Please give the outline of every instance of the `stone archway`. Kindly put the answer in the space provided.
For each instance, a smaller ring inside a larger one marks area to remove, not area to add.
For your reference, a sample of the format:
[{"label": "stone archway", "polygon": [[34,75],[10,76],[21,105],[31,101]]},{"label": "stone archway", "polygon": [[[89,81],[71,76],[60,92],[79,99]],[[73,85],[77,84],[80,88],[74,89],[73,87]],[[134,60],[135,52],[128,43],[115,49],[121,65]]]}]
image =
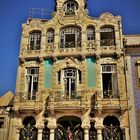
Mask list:
[{"label": "stone archway", "polygon": [[103,136],[103,140],[109,140],[107,139],[112,140],[124,140],[123,135],[123,130],[121,130],[120,125],[120,123],[118,119],[114,116],[108,116],[104,119],[103,124],[104,126],[102,134]]},{"label": "stone archway", "polygon": [[21,127],[20,134],[20,140],[37,140],[37,136],[38,132],[37,133],[37,128],[35,128],[36,121],[35,121],[34,117],[30,116],[26,117],[23,121],[23,123],[24,127],[22,129]]},{"label": "stone archway", "polygon": [[59,119],[58,118],[57,125],[57,126],[55,134],[55,140],[84,140],[84,135],[83,130],[81,126],[81,120],[77,117],[69,116],[65,116],[67,117],[63,117]]}]

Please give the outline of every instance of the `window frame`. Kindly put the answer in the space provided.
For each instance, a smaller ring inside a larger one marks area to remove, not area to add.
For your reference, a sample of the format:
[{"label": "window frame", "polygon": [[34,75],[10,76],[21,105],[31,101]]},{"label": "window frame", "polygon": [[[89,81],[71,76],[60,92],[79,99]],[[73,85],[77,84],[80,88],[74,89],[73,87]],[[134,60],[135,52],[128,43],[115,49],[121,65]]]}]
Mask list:
[{"label": "window frame", "polygon": [[[62,84],[63,89],[62,87],[62,89],[65,95],[63,95],[70,99],[75,98],[77,95],[77,89],[78,85],[82,84],[82,72],[81,70],[77,68],[69,67],[70,68],[65,68],[58,71],[57,74],[57,85]],[[74,87],[74,91],[73,89]]]},{"label": "window frame", "polygon": [[[60,31],[59,36],[59,41],[60,39],[59,43],[60,41],[59,48],[72,48],[81,47],[81,30],[80,29],[76,27],[70,27],[72,26],[64,28]],[[67,41],[68,39],[68,35],[73,35],[74,40],[68,41]]]},{"label": "window frame", "polygon": [[140,60],[136,61],[135,67],[136,77],[136,82],[137,88],[140,88]]},{"label": "window frame", "polygon": [[48,30],[46,34],[47,38],[47,44],[55,43],[54,42],[54,31],[55,30],[51,29],[49,30]]},{"label": "window frame", "polygon": [[87,30],[87,41],[94,41],[95,39],[95,28],[93,27],[88,27]]},{"label": "window frame", "polygon": [[27,99],[30,100],[35,100],[36,99],[36,95],[38,91],[39,77],[39,67],[26,67],[26,84],[25,89],[28,95]]},{"label": "window frame", "polygon": [[104,27],[100,28],[100,46],[115,46],[115,31],[113,26],[102,26]]},{"label": "window frame", "polygon": [[62,9],[65,14],[65,16],[70,16],[75,15],[75,13],[78,8],[78,3],[76,1],[70,0],[68,1],[66,1],[63,6]]},{"label": "window frame", "polygon": [[[113,98],[117,98],[119,97],[118,92],[118,85],[117,70],[117,65],[115,64],[101,64],[101,77],[102,81],[101,83],[102,87],[101,85],[102,89],[102,96],[104,99]],[[108,75],[108,76],[107,76],[109,80],[109,74],[110,74],[110,81],[111,79],[110,83],[111,82],[109,85],[109,81],[105,82],[107,81],[104,81],[104,77],[106,76],[103,75]],[[104,89],[104,85],[105,87],[104,83],[108,83],[106,85],[110,86],[107,88],[109,89]]]},{"label": "window frame", "polygon": [[31,32],[30,31],[29,38],[29,43],[28,50],[34,51],[35,50],[40,50],[41,48],[41,37],[42,39],[41,31],[40,30],[36,30]]}]

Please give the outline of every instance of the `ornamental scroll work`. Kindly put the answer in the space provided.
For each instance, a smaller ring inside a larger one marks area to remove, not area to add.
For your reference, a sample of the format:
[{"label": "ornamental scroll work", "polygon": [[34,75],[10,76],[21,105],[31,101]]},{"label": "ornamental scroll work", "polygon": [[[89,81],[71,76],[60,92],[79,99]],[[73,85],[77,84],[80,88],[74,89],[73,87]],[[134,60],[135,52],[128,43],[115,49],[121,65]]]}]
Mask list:
[{"label": "ornamental scroll work", "polygon": [[69,21],[73,23],[80,24],[80,22],[82,26],[84,22],[85,24],[85,18],[83,17],[85,17],[82,12],[78,11],[77,14],[77,16],[64,16],[63,12],[59,12],[59,13],[56,18],[56,20],[54,20],[55,24],[56,22],[58,26],[58,22],[60,25],[63,25],[69,22]]},{"label": "ornamental scroll work", "polygon": [[86,62],[82,61],[79,61],[75,59],[72,57],[68,58],[67,56],[64,60],[60,61],[56,61],[55,66],[57,70],[62,69],[68,67],[76,67],[82,70],[83,72],[84,70],[84,63]]}]

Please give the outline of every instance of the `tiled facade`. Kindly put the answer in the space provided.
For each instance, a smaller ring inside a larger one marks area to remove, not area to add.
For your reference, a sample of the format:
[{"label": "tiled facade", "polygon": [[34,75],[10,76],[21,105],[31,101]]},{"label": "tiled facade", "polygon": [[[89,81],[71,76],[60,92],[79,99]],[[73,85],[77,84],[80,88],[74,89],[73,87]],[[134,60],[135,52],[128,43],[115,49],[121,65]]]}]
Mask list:
[{"label": "tiled facade", "polygon": [[[126,53],[126,60],[128,65],[127,66],[127,77],[128,79],[127,84],[129,88],[128,87],[130,98],[130,104],[132,104],[128,107],[130,107],[130,114],[134,114],[134,119],[130,119],[132,120],[132,124],[135,124],[134,130],[137,131],[137,139],[139,140],[140,138],[140,125],[139,127],[140,119],[139,113],[140,105],[140,95],[139,78],[139,71],[138,69],[140,57],[140,35],[127,35],[124,37],[126,41],[125,45]],[[129,82],[130,80],[130,84]]]}]

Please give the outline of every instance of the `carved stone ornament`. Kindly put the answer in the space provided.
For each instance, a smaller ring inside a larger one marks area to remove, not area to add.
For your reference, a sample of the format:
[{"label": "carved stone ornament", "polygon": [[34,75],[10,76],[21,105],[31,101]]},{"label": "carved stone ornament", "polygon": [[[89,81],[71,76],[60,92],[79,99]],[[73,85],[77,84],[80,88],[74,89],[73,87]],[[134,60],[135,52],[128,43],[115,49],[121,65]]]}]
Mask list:
[{"label": "carved stone ornament", "polygon": [[55,66],[57,70],[62,69],[68,67],[76,67],[82,70],[83,72],[84,68],[84,62],[82,61],[83,62],[76,60],[78,59],[74,59],[73,57],[68,58],[70,57],[66,57],[65,59],[60,62],[61,61],[56,61]]}]

